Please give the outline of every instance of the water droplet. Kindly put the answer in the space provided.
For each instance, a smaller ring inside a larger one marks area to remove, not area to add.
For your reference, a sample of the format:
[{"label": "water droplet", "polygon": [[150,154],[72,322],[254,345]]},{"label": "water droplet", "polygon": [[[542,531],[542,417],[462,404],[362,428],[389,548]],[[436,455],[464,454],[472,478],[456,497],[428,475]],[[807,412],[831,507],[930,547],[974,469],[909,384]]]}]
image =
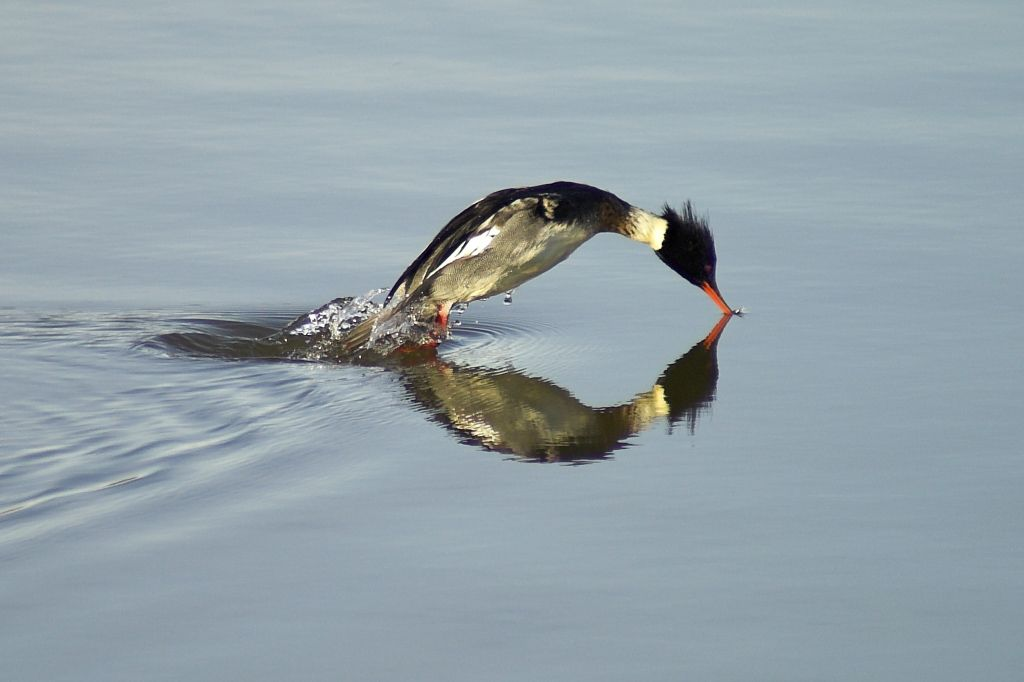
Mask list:
[{"label": "water droplet", "polygon": [[506,292],[503,301],[504,305],[511,305],[513,295],[515,290],[513,289]]}]

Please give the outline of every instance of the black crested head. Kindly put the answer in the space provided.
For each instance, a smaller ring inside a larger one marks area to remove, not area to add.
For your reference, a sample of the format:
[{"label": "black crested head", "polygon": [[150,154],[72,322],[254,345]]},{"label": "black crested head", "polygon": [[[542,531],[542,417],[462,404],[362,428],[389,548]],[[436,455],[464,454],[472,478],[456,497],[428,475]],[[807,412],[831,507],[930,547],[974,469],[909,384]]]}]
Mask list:
[{"label": "black crested head", "polygon": [[731,315],[737,312],[729,307],[720,294],[715,277],[717,260],[714,241],[706,219],[695,215],[691,203],[687,200],[680,214],[666,203],[661,216],[667,223],[665,234],[660,248],[655,251],[658,257],[676,272],[688,281],[703,290],[725,315]]},{"label": "black crested head", "polygon": [[677,273],[696,286],[701,287],[706,283],[715,284],[716,253],[712,234],[705,218],[695,215],[691,203],[687,200],[680,214],[666,203],[660,216],[668,223],[661,247],[656,252],[659,258]]}]

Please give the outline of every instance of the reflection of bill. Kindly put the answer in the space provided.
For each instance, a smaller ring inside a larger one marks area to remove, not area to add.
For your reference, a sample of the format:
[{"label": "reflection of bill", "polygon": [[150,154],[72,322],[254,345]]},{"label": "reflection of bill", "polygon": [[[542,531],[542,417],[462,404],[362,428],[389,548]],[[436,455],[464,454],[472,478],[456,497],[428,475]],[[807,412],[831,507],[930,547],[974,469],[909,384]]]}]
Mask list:
[{"label": "reflection of bill", "polygon": [[495,451],[509,453],[531,461],[581,461],[602,459],[625,444],[625,440],[643,430],[659,417],[667,417],[671,425],[685,420],[690,431],[694,430],[701,415],[713,402],[718,377],[717,342],[730,317],[724,316],[707,336],[665,369],[651,389],[618,406],[594,408],[582,404],[568,391],[544,379],[526,376],[513,370],[497,371],[451,365],[437,359],[404,367],[399,371],[412,399],[430,412],[435,419],[460,435],[463,441]]}]

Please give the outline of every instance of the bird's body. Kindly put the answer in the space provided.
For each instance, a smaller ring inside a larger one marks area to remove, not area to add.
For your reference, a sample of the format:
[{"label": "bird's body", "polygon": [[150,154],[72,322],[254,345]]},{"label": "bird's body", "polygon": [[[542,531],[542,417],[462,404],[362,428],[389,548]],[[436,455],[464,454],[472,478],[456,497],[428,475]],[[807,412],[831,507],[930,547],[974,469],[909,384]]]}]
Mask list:
[{"label": "bird's body", "polygon": [[660,216],[632,206],[611,193],[586,185],[567,181],[543,185],[501,190],[484,197],[455,216],[408,267],[391,288],[381,315],[356,327],[343,343],[352,350],[362,346],[379,323],[400,313],[420,321],[435,320],[439,339],[445,334],[449,310],[455,303],[467,303],[513,289],[555,266],[593,236],[601,232],[614,232],[651,246],[667,265],[707,292],[727,315],[732,312],[718,294],[714,279],[716,258],[711,234],[704,221],[695,217],[688,203],[682,215],[667,207]]}]

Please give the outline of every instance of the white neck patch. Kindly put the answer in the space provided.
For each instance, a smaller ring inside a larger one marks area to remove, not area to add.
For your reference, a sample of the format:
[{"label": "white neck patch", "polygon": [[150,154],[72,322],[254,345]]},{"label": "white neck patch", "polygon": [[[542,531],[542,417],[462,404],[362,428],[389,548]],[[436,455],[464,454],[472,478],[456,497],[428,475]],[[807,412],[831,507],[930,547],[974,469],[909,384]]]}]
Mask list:
[{"label": "white neck patch", "polygon": [[641,209],[635,207],[630,210],[628,223],[623,234],[636,241],[647,244],[656,251],[662,247],[668,225],[665,219]]}]

